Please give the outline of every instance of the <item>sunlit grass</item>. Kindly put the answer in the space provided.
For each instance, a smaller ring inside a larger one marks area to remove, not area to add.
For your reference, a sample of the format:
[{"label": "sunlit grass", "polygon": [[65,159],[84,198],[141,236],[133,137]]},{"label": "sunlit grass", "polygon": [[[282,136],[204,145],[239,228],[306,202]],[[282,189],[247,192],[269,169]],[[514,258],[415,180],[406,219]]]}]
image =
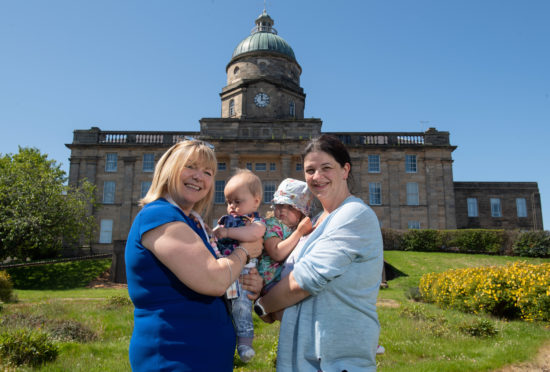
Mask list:
[{"label": "sunlit grass", "polygon": [[[411,287],[417,286],[421,275],[428,272],[440,272],[452,268],[505,264],[520,259],[509,257],[440,253],[406,252],[390,251],[385,253],[385,260],[403,275],[389,281],[389,288],[380,291],[378,311],[381,325],[380,343],[386,348],[386,353],[377,357],[380,371],[491,371],[505,365],[533,359],[541,345],[550,341],[550,324],[500,320],[484,315],[471,315],[452,310],[443,310],[431,304],[415,303],[406,298],[405,292]],[[108,307],[108,298],[115,296],[127,296],[127,289],[89,288],[61,290],[15,290],[20,302],[5,305],[1,315],[20,312],[42,316],[51,319],[67,319],[79,321],[95,331],[99,337],[97,341],[85,343],[67,342],[60,344],[60,353],[57,360],[40,368],[41,371],[130,371],[128,359],[128,347],[133,325],[133,307],[129,305],[112,308]],[[278,337],[279,325],[264,324],[254,315],[255,333],[254,345],[257,355],[250,363],[245,364],[236,359],[235,371],[274,371],[272,349]],[[493,323],[498,332],[495,336],[483,338],[466,335],[458,329],[460,324],[474,322],[482,318]],[[533,263],[549,262],[549,259],[521,259]],[[17,370],[31,371],[30,367]]]}]

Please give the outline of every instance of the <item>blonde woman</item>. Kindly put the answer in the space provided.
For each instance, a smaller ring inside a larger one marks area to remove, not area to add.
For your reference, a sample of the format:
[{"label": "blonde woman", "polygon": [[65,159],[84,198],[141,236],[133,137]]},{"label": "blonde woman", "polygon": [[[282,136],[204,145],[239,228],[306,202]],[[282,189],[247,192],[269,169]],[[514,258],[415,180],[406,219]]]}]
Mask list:
[{"label": "blonde woman", "polygon": [[[150,191],[139,203],[143,207],[136,217],[129,233],[125,253],[128,290],[135,307],[134,316],[134,328],[130,344],[129,355],[133,371],[185,371],[192,370],[215,371],[232,371],[235,346],[235,331],[223,296],[226,290],[237,278],[250,257],[256,257],[261,254],[262,242],[244,243],[226,257],[217,259],[200,215],[211,202],[217,161],[212,146],[204,142],[192,139],[181,142],[171,147],[161,158],[156,166]],[[242,282],[243,286],[251,292],[259,292],[262,278],[256,273]]]}]

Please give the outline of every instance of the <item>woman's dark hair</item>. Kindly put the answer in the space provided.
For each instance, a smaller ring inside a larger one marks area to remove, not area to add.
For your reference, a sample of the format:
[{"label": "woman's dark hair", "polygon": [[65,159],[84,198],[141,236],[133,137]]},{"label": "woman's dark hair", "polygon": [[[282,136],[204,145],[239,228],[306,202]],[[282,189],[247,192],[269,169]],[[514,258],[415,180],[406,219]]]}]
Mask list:
[{"label": "woman's dark hair", "polygon": [[302,162],[309,153],[320,151],[324,152],[330,155],[343,167],[347,162],[350,166],[348,177],[348,186],[351,190],[353,183],[352,167],[351,158],[347,149],[343,143],[336,137],[328,134],[324,134],[319,137],[312,139],[307,145],[302,154]]}]

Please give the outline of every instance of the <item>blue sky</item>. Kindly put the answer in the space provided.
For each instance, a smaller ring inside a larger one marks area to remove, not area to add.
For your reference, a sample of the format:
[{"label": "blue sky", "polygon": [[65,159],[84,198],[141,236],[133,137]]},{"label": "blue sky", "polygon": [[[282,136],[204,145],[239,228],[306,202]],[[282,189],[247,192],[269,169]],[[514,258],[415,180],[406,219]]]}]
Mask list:
[{"label": "blue sky", "polygon": [[[458,146],[453,155],[454,181],[538,181],[546,229],[550,221],[550,47],[550,0],[381,0],[319,1],[267,0],[267,8],[279,33],[292,47],[303,70],[301,84],[307,94],[305,116],[323,119],[323,131],[422,131],[430,127],[450,132],[452,144]],[[73,130],[97,126],[104,130],[198,130],[200,117],[220,117],[220,92],[226,81],[225,68],[236,45],[248,35],[264,6],[263,0],[146,0],[0,0],[0,153],[16,153],[19,146],[36,147],[63,165],[67,172],[70,153],[64,144],[72,142]]]}]

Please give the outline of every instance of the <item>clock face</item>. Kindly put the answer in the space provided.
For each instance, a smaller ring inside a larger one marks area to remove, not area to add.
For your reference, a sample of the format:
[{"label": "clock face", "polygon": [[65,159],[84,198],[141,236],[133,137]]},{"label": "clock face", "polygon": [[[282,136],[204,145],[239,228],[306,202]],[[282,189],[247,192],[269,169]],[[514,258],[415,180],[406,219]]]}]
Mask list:
[{"label": "clock face", "polygon": [[257,107],[265,107],[269,104],[270,100],[270,98],[268,94],[261,92],[254,97],[254,101]]}]

